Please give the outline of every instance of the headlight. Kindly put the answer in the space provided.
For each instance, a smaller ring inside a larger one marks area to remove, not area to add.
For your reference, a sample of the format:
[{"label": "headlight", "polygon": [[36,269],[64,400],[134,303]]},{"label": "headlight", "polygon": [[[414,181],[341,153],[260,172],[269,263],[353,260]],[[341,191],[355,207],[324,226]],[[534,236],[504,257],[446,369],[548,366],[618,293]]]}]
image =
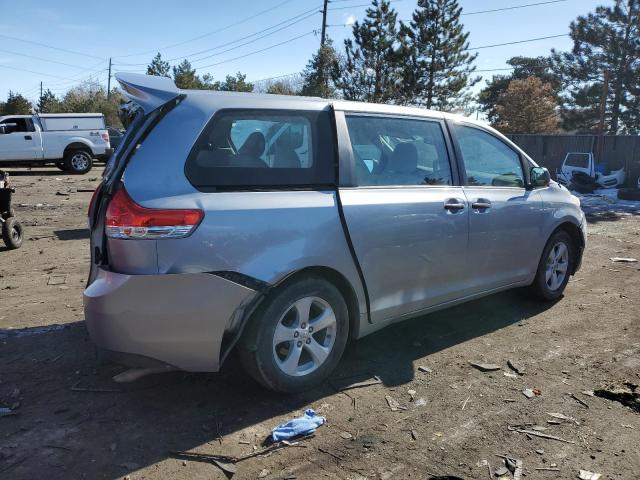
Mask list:
[{"label": "headlight", "polygon": [[570,199],[571,203],[580,208],[581,204],[580,198],[574,195],[570,195]]}]

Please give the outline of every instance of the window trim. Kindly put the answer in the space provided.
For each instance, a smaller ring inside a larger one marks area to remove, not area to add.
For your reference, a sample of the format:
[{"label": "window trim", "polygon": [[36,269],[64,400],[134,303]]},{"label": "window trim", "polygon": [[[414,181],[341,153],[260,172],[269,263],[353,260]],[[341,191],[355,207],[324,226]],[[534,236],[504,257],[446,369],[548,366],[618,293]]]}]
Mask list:
[{"label": "window trim", "polygon": [[[366,112],[342,110],[335,112],[337,138],[339,154],[339,187],[353,189],[367,189],[380,190],[384,189],[449,188],[460,186],[459,169],[448,126],[443,118],[428,117],[417,115],[408,115],[388,113]],[[355,170],[355,159],[346,120],[346,116],[385,118],[407,120],[413,120],[436,123],[440,126],[448,157],[451,176],[451,185],[358,185]]]},{"label": "window trim", "polygon": [[[527,167],[529,160],[519,150],[508,143],[500,136],[494,132],[476,124],[460,121],[453,121],[448,119],[446,123],[451,126],[450,130],[455,151],[460,175],[461,185],[467,187],[479,188],[504,189],[531,190],[530,172]],[[504,145],[518,156],[524,179],[524,184],[522,187],[483,185],[469,185],[467,178],[465,165],[456,130],[459,127],[466,127],[475,129],[491,136]]]},{"label": "window trim", "polygon": [[[320,154],[321,144],[329,139],[319,137],[326,136],[331,137],[329,140],[335,143],[335,134],[333,124],[333,117],[329,108],[317,110],[282,108],[271,108],[233,107],[219,109],[208,119],[194,142],[184,163],[183,171],[186,179],[192,187],[201,192],[208,193],[236,191],[285,191],[289,190],[302,191],[335,191],[337,187],[337,161],[334,147],[326,148],[334,159],[325,159],[324,162],[332,162],[330,168],[333,179],[327,183],[276,183],[268,184],[200,185],[193,183],[187,168],[193,157],[197,154],[200,143],[208,131],[216,125],[220,118],[225,115],[257,112],[262,115],[301,116],[309,122],[311,144],[314,149],[313,165],[319,167],[324,156]],[[327,115],[328,127],[326,131],[317,119],[310,119],[311,115],[317,115],[319,120],[322,115]],[[311,168],[307,170],[315,170]]]}]

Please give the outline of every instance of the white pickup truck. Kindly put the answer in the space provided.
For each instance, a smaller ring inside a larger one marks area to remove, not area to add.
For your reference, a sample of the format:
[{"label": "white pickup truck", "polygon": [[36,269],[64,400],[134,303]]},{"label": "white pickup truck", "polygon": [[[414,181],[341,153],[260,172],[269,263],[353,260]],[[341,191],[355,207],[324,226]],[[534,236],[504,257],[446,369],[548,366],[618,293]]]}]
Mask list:
[{"label": "white pickup truck", "polygon": [[111,153],[109,137],[103,114],[97,113],[87,113],[85,114],[53,114],[0,116],[0,167],[54,164],[62,170],[83,175],[92,168],[93,159],[106,159]]}]

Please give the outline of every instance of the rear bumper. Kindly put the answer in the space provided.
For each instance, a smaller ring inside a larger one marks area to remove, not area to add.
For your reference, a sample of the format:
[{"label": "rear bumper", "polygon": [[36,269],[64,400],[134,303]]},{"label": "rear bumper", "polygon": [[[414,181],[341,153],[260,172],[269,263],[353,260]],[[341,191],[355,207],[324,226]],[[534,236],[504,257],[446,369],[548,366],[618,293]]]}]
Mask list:
[{"label": "rear bumper", "polygon": [[86,324],[92,340],[100,349],[119,354],[119,358],[135,358],[143,357],[187,371],[201,371],[214,372],[219,370],[221,345],[226,326],[243,314],[246,307],[258,292],[212,274],[202,273],[163,275],[125,275],[100,269],[96,280],[84,291],[84,304]]}]

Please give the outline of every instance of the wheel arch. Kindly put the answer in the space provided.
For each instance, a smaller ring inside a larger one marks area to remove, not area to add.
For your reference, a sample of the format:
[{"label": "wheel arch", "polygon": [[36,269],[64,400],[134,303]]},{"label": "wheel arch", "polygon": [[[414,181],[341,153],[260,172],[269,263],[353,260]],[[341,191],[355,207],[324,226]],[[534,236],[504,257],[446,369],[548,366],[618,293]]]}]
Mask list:
[{"label": "wheel arch", "polygon": [[66,156],[69,152],[73,151],[82,150],[88,152],[93,158],[93,154],[91,146],[87,141],[87,143],[80,141],[75,141],[69,144],[64,148],[63,156]]},{"label": "wheel arch", "polygon": [[549,238],[557,232],[562,231],[566,232],[571,238],[574,245],[573,260],[573,270],[569,273],[575,274],[580,263],[579,260],[585,247],[585,242],[580,227],[570,221],[564,221],[555,228],[549,236]]},{"label": "wheel arch", "polygon": [[279,288],[294,281],[302,276],[311,275],[320,277],[332,284],[339,290],[346,302],[349,315],[349,338],[352,339],[358,338],[360,327],[360,309],[357,296],[353,287],[346,277],[338,271],[332,268],[324,266],[312,266],[303,268],[292,273],[279,281],[273,288]]}]

